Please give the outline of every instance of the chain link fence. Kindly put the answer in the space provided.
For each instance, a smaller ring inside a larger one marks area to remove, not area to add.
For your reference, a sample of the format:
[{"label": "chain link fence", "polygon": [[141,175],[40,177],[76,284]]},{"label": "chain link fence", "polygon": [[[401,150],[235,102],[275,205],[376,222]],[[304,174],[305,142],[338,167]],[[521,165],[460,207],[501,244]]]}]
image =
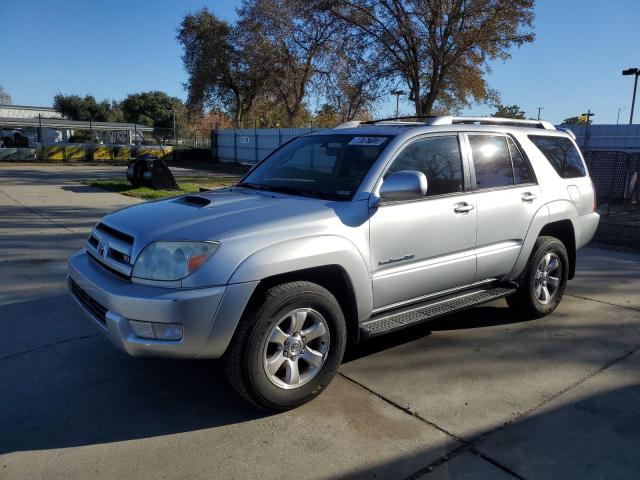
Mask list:
[{"label": "chain link fence", "polygon": [[615,151],[590,150],[585,152],[585,158],[596,192],[599,205],[607,205],[606,215],[610,216],[612,207],[617,205],[616,210],[626,209],[631,212],[640,211],[640,153],[634,153]]}]

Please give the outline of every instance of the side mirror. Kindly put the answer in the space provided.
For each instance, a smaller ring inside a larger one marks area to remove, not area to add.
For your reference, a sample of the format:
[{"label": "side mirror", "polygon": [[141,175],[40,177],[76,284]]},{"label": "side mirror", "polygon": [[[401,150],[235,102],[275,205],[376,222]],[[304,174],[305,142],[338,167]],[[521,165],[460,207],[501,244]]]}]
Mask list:
[{"label": "side mirror", "polygon": [[391,174],[384,180],[379,190],[380,197],[385,200],[396,201],[409,200],[421,198],[426,195],[428,186],[427,178],[423,172],[406,170],[402,170]]}]

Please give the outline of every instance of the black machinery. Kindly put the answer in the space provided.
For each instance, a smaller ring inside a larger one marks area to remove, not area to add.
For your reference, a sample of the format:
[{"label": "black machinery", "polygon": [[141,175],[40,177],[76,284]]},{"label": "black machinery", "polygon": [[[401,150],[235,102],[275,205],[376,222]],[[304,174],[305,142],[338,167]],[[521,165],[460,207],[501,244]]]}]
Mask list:
[{"label": "black machinery", "polygon": [[170,170],[163,160],[150,157],[144,157],[139,159],[132,159],[129,161],[126,175],[129,182],[135,187],[140,187],[142,186],[158,190],[178,190],[178,186],[174,177]]}]

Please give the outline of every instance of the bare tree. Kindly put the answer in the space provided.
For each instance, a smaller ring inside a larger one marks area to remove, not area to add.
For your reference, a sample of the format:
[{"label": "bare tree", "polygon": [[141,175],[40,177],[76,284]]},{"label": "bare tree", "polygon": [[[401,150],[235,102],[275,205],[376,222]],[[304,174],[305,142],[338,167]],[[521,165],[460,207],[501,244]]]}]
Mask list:
[{"label": "bare tree", "polygon": [[263,91],[270,72],[262,58],[262,50],[267,47],[256,29],[239,28],[219,19],[215,15],[205,8],[196,13],[185,16],[178,30],[177,38],[184,48],[182,59],[189,78],[186,84],[188,92],[188,103],[190,107],[202,111],[204,107],[221,107],[231,112],[235,127],[241,127],[246,113],[251,109],[256,99]]},{"label": "bare tree", "polygon": [[332,106],[342,122],[358,119],[368,119],[389,85],[381,72],[377,60],[365,43],[365,39],[357,32],[345,31],[340,37],[340,41],[336,42],[323,72],[319,79],[322,86],[322,92],[328,104]]},{"label": "bare tree", "polygon": [[305,0],[245,0],[238,12],[239,16],[238,29],[257,32],[267,39],[261,51],[262,61],[267,65],[270,72],[268,80],[268,88],[278,99],[285,111],[287,124],[292,125],[300,113],[313,81],[324,63],[339,30],[342,26],[340,21],[328,11],[317,8],[316,2]]},{"label": "bare tree", "polygon": [[489,70],[489,60],[500,59],[507,60],[510,56],[510,48],[515,45],[519,46],[535,39],[530,30],[534,16],[533,10],[534,0],[315,0],[319,7],[330,10],[336,17],[358,28],[370,42],[378,57],[382,70],[386,70],[386,74],[402,80],[407,84],[417,115],[428,115],[437,110],[452,110],[476,101],[496,101],[496,95],[488,86],[484,77]]}]

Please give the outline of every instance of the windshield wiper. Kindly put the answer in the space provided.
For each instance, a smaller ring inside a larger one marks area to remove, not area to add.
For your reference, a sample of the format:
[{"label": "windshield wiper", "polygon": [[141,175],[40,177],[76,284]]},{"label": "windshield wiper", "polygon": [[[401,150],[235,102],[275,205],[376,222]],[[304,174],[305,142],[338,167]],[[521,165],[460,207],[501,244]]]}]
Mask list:
[{"label": "windshield wiper", "polygon": [[237,184],[236,187],[241,187],[258,190],[265,190],[265,186],[260,184],[253,183],[247,182],[244,182]]},{"label": "windshield wiper", "polygon": [[263,191],[269,191],[288,194],[292,194],[306,197],[332,199],[341,199],[340,196],[327,193],[310,190],[283,185],[282,186],[266,185],[247,182],[243,182],[235,186],[237,187],[241,187]]},{"label": "windshield wiper", "polygon": [[308,197],[317,198],[320,196],[320,192],[311,191],[299,188],[288,186],[264,186],[264,189],[267,190],[282,193],[286,193]]}]

